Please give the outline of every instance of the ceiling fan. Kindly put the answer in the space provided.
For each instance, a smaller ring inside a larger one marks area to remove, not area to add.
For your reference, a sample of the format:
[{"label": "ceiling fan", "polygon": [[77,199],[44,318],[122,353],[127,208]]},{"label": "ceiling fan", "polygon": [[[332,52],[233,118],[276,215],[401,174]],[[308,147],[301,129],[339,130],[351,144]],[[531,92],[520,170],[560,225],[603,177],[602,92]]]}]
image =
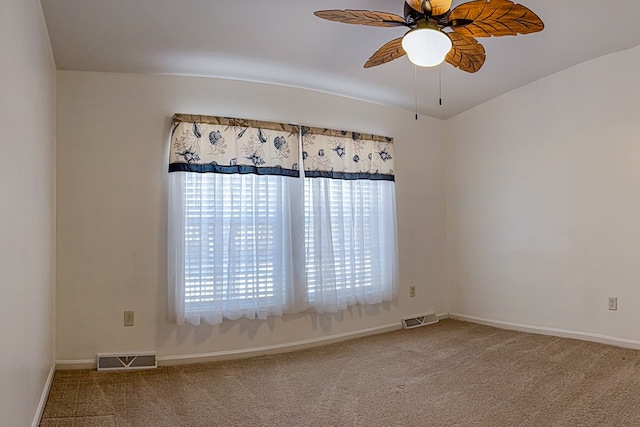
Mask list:
[{"label": "ceiling fan", "polygon": [[406,34],[385,44],[369,58],[363,67],[368,68],[390,62],[407,54],[410,61],[419,66],[435,66],[445,61],[462,70],[471,73],[477,72],[484,64],[486,55],[484,47],[475,39],[479,37],[495,37],[534,33],[544,30],[544,24],[536,14],[524,6],[508,0],[475,0],[461,4],[451,10],[452,0],[406,0],[404,6],[404,17],[392,13],[362,10],[321,10],[314,13],[318,17],[337,22],[382,27],[393,27],[402,26],[411,28]]}]

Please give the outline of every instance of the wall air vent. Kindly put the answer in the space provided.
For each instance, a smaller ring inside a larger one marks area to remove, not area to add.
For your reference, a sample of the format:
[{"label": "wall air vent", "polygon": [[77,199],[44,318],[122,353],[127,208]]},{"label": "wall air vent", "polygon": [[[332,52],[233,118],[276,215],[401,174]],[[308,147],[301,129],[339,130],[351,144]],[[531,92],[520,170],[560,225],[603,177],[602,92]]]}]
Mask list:
[{"label": "wall air vent", "polygon": [[98,354],[97,359],[97,371],[115,371],[149,369],[157,368],[157,358],[155,353],[140,353],[138,354]]},{"label": "wall air vent", "polygon": [[430,312],[422,314],[408,317],[402,319],[402,325],[403,329],[410,329],[431,324],[439,322],[437,315],[433,312]]}]

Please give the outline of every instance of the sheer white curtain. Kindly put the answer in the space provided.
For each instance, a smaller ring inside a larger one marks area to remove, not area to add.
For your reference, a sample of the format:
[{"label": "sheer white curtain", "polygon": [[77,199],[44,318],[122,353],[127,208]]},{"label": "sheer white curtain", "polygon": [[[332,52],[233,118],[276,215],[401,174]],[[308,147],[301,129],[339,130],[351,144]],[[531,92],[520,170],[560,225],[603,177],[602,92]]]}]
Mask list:
[{"label": "sheer white curtain", "polygon": [[[211,324],[221,323],[225,319],[254,318],[265,319],[269,316],[281,316],[284,310],[297,311],[297,305],[294,288],[304,280],[298,267],[302,262],[302,253],[295,251],[294,234],[300,234],[302,229],[295,215],[302,210],[299,198],[301,179],[268,175],[208,174],[180,172],[170,174],[170,187],[169,274],[174,287],[172,292],[177,322],[198,325],[201,320]],[[297,223],[299,230],[293,230]]]},{"label": "sheer white curtain", "polygon": [[179,324],[221,323],[223,319],[256,318],[261,319],[306,307],[304,297],[303,242],[298,243],[296,237],[303,233],[302,181],[297,170],[298,154],[298,129],[289,126],[212,117],[174,116],[170,162],[169,187],[168,270],[171,317]]},{"label": "sheer white curtain", "polygon": [[305,183],[305,209],[306,277],[310,305],[318,312],[334,312],[356,304],[375,304],[394,299],[397,283],[397,258],[395,192],[394,183],[388,181],[346,180],[323,178],[306,178]]},{"label": "sheer white curtain", "polygon": [[377,136],[315,128],[303,128],[302,150],[305,179],[305,270],[309,304],[316,312],[334,312],[356,304],[375,304],[391,300],[395,297],[398,284],[398,255],[396,231],[395,187],[393,165],[393,144],[391,139]]}]

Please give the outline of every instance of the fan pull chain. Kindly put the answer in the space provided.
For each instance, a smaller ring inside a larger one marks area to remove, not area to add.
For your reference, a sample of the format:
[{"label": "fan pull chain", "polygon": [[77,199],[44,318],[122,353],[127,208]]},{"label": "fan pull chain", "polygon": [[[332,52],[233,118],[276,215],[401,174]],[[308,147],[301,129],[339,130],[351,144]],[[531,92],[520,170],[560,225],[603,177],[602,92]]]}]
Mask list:
[{"label": "fan pull chain", "polygon": [[442,65],[440,65],[439,68],[439,105],[442,106]]},{"label": "fan pull chain", "polygon": [[417,78],[418,80],[417,73],[417,65],[414,65],[414,87],[415,107],[415,119],[417,122],[418,118],[418,93],[417,89],[418,83]]}]

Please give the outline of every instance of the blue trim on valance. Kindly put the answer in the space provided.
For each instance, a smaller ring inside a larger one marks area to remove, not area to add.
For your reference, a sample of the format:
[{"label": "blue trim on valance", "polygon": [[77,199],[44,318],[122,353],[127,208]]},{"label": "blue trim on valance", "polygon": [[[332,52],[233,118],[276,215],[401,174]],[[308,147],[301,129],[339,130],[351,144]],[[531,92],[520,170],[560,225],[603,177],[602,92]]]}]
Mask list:
[{"label": "blue trim on valance", "polygon": [[287,169],[280,167],[258,167],[246,165],[237,165],[231,166],[227,165],[205,164],[171,163],[169,166],[169,172],[183,172],[206,173],[240,174],[274,175],[294,177],[300,177],[300,170]]},{"label": "blue trim on valance", "polygon": [[386,174],[381,174],[377,173],[373,174],[367,173],[351,173],[331,171],[305,171],[305,177],[312,178],[328,178],[332,179],[353,180],[376,180],[395,181],[394,175]]}]

